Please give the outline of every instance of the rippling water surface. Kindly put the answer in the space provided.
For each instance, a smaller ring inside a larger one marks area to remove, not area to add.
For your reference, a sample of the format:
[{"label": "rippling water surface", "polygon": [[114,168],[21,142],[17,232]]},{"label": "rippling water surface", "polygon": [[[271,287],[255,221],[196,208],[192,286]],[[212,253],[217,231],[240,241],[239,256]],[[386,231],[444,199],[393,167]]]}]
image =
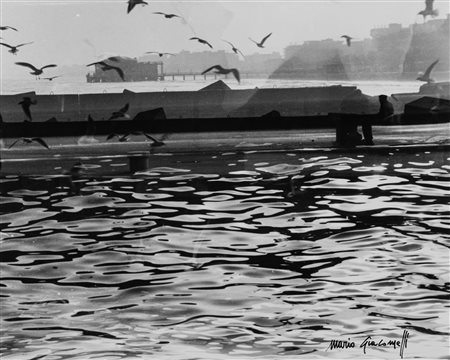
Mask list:
[{"label": "rippling water surface", "polygon": [[1,253],[2,349],[3,359],[100,359],[135,358],[182,359],[313,358],[330,357],[399,358],[398,349],[368,349],[365,356],[361,348],[329,350],[330,339],[351,340],[359,344],[365,337],[401,339],[404,329],[411,334],[403,357],[448,357],[449,317],[449,278],[450,212],[448,204],[450,166],[445,153],[391,154],[385,157],[353,154],[349,157],[329,153],[323,156],[294,153],[284,155],[284,161],[262,161],[251,152],[222,154],[213,160],[223,164],[223,172],[194,171],[190,168],[158,167],[131,177],[100,178],[87,176],[74,181],[71,188],[51,177],[24,178],[13,176],[2,179]]}]

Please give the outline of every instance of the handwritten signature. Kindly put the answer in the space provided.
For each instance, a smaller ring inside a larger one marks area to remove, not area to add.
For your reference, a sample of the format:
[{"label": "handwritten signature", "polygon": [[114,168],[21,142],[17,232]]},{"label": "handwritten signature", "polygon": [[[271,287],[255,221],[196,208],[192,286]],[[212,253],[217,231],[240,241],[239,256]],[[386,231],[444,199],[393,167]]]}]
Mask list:
[{"label": "handwritten signature", "polygon": [[[363,348],[364,355],[369,348],[386,348],[391,347],[394,349],[399,349],[400,357],[403,358],[404,351],[407,346],[409,336],[409,332],[405,329],[401,340],[395,339],[374,339],[370,336],[368,336],[359,344],[359,348]],[[356,343],[348,338],[348,340],[331,340],[326,350],[345,349],[352,349],[357,347]]]}]

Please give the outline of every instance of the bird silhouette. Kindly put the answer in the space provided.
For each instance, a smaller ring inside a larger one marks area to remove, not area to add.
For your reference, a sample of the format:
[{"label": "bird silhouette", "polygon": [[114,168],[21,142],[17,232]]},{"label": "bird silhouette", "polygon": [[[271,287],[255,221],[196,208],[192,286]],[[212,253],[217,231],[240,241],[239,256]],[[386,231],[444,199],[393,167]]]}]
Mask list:
[{"label": "bird silhouette", "polygon": [[172,53],[162,52],[148,51],[150,52],[146,52],[146,54],[158,54],[159,57],[161,57],[165,55],[175,56],[176,55]]},{"label": "bird silhouette", "polygon": [[258,46],[258,47],[263,48],[265,47],[263,46],[265,42],[272,34],[273,33],[270,33],[264,37],[259,43],[256,41],[250,38],[248,38]]},{"label": "bird silhouette", "polygon": [[130,117],[128,113],[127,112],[129,108],[129,103],[126,104],[126,105],[119,110],[115,112],[113,112],[111,116],[108,120],[111,120],[121,118],[125,118],[129,119]]},{"label": "bird silhouette", "polygon": [[170,19],[175,17],[182,18],[178,15],[174,14],[169,14],[162,12],[154,12],[154,14],[158,14],[163,16],[168,19]]},{"label": "bird silhouette", "polygon": [[19,31],[15,28],[10,26],[0,26],[0,30],[6,30],[10,29],[15,31]]},{"label": "bird silhouette", "polygon": [[130,136],[137,136],[142,135],[146,137],[148,139],[152,141],[151,147],[155,147],[165,145],[163,141],[159,140],[156,139],[149,134],[145,132],[141,131],[135,131],[122,135],[118,135],[120,134],[113,133],[109,135],[108,136],[106,140],[109,140],[115,137],[118,137],[118,141],[121,142],[126,142],[128,141]]},{"label": "bird silhouette", "polygon": [[35,75],[37,79],[41,78],[38,76],[42,74],[44,69],[47,68],[54,67],[58,66],[56,64],[52,64],[46,65],[40,68],[37,68],[33,65],[29,63],[23,62],[17,62],[14,64],[21,66],[27,67],[33,70],[30,74]]},{"label": "bird silhouette", "polygon": [[353,38],[347,35],[342,35],[341,38],[344,38],[346,41],[347,46],[350,47],[351,45],[351,41]]},{"label": "bird silhouette", "polygon": [[125,81],[124,74],[123,70],[120,67],[111,65],[103,61],[99,61],[87,65],[88,67],[94,65],[99,65],[100,69],[103,71],[113,70],[117,72],[117,73],[123,81]]},{"label": "bird silhouette", "polygon": [[128,1],[127,14],[128,14],[132,11],[135,6],[139,4],[144,5],[148,5],[148,3],[142,0],[130,0]]},{"label": "bird silhouette", "polygon": [[426,16],[430,16],[435,17],[439,14],[437,9],[433,9],[433,4],[434,0],[425,0],[425,9],[419,12],[418,15],[422,15],[425,23],[426,17]]},{"label": "bird silhouette", "polygon": [[35,105],[37,104],[37,100],[31,100],[31,98],[29,97],[23,97],[22,101],[21,101],[17,104],[21,105],[22,109],[26,116],[29,121],[32,121],[32,118],[30,108],[31,105]]},{"label": "bird silhouette", "polygon": [[55,78],[58,78],[62,76],[60,75],[56,76],[55,76],[43,78],[45,80],[53,81]]},{"label": "bird silhouette", "polygon": [[1,42],[0,41],[0,45],[2,45],[9,48],[10,49],[9,52],[15,55],[17,55],[18,49],[20,47],[28,44],[32,44],[32,42],[25,43],[14,46]]},{"label": "bird silhouette", "polygon": [[232,51],[237,54],[241,54],[242,57],[244,57],[243,53],[230,42],[225,40],[222,40],[227,43],[232,47]]},{"label": "bird silhouette", "polygon": [[232,73],[238,82],[240,83],[240,75],[239,71],[235,68],[228,69],[224,68],[220,65],[215,65],[207,69],[201,73],[202,75],[212,70],[216,70],[215,73],[222,74],[227,74]]},{"label": "bird silhouette", "polygon": [[212,50],[213,46],[207,41],[198,37],[192,37],[188,40],[196,40],[202,44],[209,46]]},{"label": "bird silhouette", "polygon": [[21,141],[25,144],[30,144],[34,142],[35,142],[48,149],[50,149],[46,142],[41,138],[40,137],[36,137],[30,138],[25,137],[23,138],[18,139],[11,144],[8,148],[9,149],[11,148],[19,142]]},{"label": "bird silhouette", "polygon": [[424,81],[425,82],[430,83],[435,81],[430,77],[431,72],[434,67],[439,61],[439,59],[435,61],[426,69],[426,70],[423,74],[419,74],[419,76],[416,80]]}]

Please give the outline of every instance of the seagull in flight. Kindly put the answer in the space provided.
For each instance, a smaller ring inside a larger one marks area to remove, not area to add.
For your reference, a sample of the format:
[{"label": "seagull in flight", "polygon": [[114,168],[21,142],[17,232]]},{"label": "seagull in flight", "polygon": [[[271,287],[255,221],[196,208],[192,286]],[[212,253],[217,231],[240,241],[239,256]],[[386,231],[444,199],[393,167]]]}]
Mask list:
[{"label": "seagull in flight", "polygon": [[165,18],[170,19],[175,17],[182,18],[178,15],[174,14],[169,14],[162,12],[154,12],[154,14],[156,14],[163,15]]},{"label": "seagull in flight", "polygon": [[434,67],[439,61],[439,59],[435,61],[426,69],[426,70],[423,74],[419,74],[419,76],[416,80],[424,81],[425,82],[430,83],[435,81],[431,78],[430,77],[431,72]]},{"label": "seagull in flight", "polygon": [[243,53],[230,42],[225,40],[222,40],[227,43],[232,47],[232,51],[237,54],[241,54],[242,56],[243,57],[244,57]]},{"label": "seagull in flight", "polygon": [[209,42],[205,40],[198,37],[192,37],[188,40],[196,40],[202,44],[204,44],[208,46],[212,49],[213,47]]},{"label": "seagull in flight", "polygon": [[51,81],[55,79],[56,78],[58,78],[62,76],[60,75],[56,76],[55,76],[43,78],[44,80],[48,80]]},{"label": "seagull in flight", "polygon": [[18,139],[9,146],[8,149],[12,148],[15,144],[21,141],[22,143],[26,144],[30,144],[34,142],[35,142],[48,149],[50,149],[46,142],[41,138],[39,137],[28,138],[24,137],[25,138]]},{"label": "seagull in flight", "polygon": [[224,68],[220,65],[215,65],[207,69],[201,73],[202,75],[212,70],[216,70],[215,73],[220,74],[227,74],[232,73],[238,82],[240,83],[240,75],[239,71],[235,68],[228,69]]},{"label": "seagull in flight", "polygon": [[426,19],[426,16],[430,16],[435,17],[439,14],[437,9],[433,9],[433,4],[434,0],[425,0],[425,9],[419,12],[418,15],[422,15],[424,19],[424,23]]},{"label": "seagull in flight", "polygon": [[165,55],[175,56],[176,55],[172,53],[162,52],[148,51],[150,52],[146,52],[146,54],[158,54],[159,57],[161,57]]},{"label": "seagull in flight", "polygon": [[258,46],[258,47],[263,48],[265,47],[263,46],[265,42],[272,34],[271,32],[270,34],[266,35],[259,43],[254,40],[250,38],[248,38]]},{"label": "seagull in flight", "polygon": [[52,64],[46,65],[40,68],[37,68],[33,65],[29,63],[23,62],[17,62],[14,64],[22,66],[27,67],[33,70],[30,74],[35,75],[37,79],[41,78],[38,76],[42,74],[44,69],[47,68],[54,67],[58,66],[56,64]]},{"label": "seagull in flight", "polygon": [[21,101],[17,104],[21,105],[22,109],[26,116],[29,121],[32,121],[32,118],[30,108],[31,105],[35,105],[37,104],[37,100],[31,100],[31,98],[29,97],[23,97],[22,101]]},{"label": "seagull in flight", "polygon": [[134,131],[136,132],[131,132],[124,135],[115,134],[115,133],[108,135],[108,136],[106,140],[109,140],[115,137],[118,137],[118,141],[121,142],[126,142],[130,139],[128,138],[133,135],[133,136],[144,135],[145,137],[153,142],[151,146],[154,147],[160,146],[164,145],[164,142],[156,139],[147,133],[146,133],[142,131]]},{"label": "seagull in flight", "polygon": [[15,55],[17,55],[18,49],[20,47],[28,44],[32,44],[34,42],[30,42],[21,44],[14,46],[1,42],[0,41],[0,45],[2,45],[9,48],[10,49],[9,52]]},{"label": "seagull in flight", "polygon": [[345,38],[347,46],[350,47],[351,45],[351,41],[353,38],[347,35],[342,35],[341,38]]},{"label": "seagull in flight", "polygon": [[139,4],[146,5],[148,5],[148,3],[142,0],[130,0],[128,1],[127,14],[128,14],[132,11],[135,6]]},{"label": "seagull in flight", "polygon": [[130,117],[128,113],[127,113],[129,109],[129,103],[126,104],[126,105],[119,110],[115,112],[113,112],[111,116],[108,120],[111,120],[121,118],[125,118],[129,119]]},{"label": "seagull in flight", "polygon": [[0,26],[0,30],[4,30],[11,29],[11,30],[18,31],[16,28],[9,26]]},{"label": "seagull in flight", "polygon": [[124,74],[123,70],[120,67],[111,65],[103,61],[98,61],[100,62],[95,62],[87,65],[88,67],[94,65],[99,65],[102,71],[115,70],[122,80],[125,81]]}]

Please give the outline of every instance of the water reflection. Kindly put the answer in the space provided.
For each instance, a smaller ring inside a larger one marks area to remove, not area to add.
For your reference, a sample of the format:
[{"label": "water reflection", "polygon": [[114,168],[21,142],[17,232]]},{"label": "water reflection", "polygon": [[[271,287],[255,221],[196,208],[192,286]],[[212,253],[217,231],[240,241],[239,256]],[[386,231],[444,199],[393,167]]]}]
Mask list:
[{"label": "water reflection", "polygon": [[[399,338],[404,328],[410,330],[411,336],[405,355],[426,357],[430,346],[439,357],[447,355],[449,282],[448,278],[449,248],[448,166],[442,156],[425,152],[417,162],[385,162],[386,158],[325,156],[297,157],[286,153],[286,162],[261,161],[250,153],[238,159],[227,153],[229,163],[241,164],[239,170],[230,167],[228,172],[202,174],[183,167],[157,167],[133,177],[114,178],[80,177],[76,193],[53,177],[9,177],[2,179],[1,256],[2,329],[2,350],[5,359],[70,358],[149,357],[185,359],[188,352],[192,358],[270,358],[306,355],[313,358],[346,356],[360,359],[362,351],[331,352],[327,349],[330,339],[364,339],[366,335]],[[395,357],[397,352],[370,350],[369,357]]]}]

